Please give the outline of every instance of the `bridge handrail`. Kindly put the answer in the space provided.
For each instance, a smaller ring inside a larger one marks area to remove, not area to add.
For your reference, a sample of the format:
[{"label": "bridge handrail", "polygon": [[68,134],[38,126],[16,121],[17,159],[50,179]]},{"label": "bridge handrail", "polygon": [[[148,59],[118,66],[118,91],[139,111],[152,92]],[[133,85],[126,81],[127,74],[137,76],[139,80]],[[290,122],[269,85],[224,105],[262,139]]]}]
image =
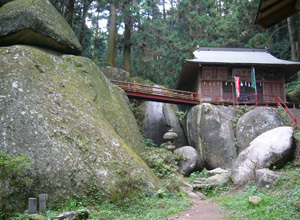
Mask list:
[{"label": "bridge handrail", "polygon": [[290,110],[287,106],[279,96],[275,97],[277,98],[277,106],[283,109],[290,120],[291,122],[288,124],[286,125],[288,126],[292,124],[294,124],[295,128],[293,129],[297,129],[297,120],[295,116]]},{"label": "bridge handrail", "polygon": [[[124,85],[125,86],[121,86],[125,89],[127,88],[129,89],[133,87],[135,89],[143,91],[143,88],[146,88],[149,90],[152,89],[157,89],[155,90],[151,90],[151,92],[155,93],[157,92],[167,94],[181,94],[186,95],[190,97],[194,97],[192,98],[195,99],[197,98],[198,101],[198,93],[191,92],[187,91],[178,90],[165,88],[155,86],[151,86],[137,83],[134,81],[134,83],[128,82],[124,82],[115,80],[111,80],[112,83]],[[142,87],[142,88],[138,88],[138,87]],[[168,92],[165,92],[166,91]]]}]

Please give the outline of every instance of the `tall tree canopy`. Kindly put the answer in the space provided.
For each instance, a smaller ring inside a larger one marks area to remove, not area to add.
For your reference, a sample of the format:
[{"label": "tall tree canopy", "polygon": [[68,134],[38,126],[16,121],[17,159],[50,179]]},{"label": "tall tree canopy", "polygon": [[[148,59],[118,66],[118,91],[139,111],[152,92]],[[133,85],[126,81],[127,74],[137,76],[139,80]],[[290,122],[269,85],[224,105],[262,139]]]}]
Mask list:
[{"label": "tall tree canopy", "polygon": [[[175,88],[182,66],[183,60],[193,57],[192,52],[199,46],[232,47],[248,47],[263,48],[268,47],[269,52],[282,59],[300,61],[299,45],[300,21],[299,13],[263,32],[254,22],[260,0],[126,0],[50,0],[57,9],[66,19],[74,30],[83,46],[83,55],[92,59],[100,66],[111,65],[127,70],[134,76],[141,76],[171,88]],[[1,6],[11,0],[0,0]],[[104,22],[107,26],[103,27]]]}]

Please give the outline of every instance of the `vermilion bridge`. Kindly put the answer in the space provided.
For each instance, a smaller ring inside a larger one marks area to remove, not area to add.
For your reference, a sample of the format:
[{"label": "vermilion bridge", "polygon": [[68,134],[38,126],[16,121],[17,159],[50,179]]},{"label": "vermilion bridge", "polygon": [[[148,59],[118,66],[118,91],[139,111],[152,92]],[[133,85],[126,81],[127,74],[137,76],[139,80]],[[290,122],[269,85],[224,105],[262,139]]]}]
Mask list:
[{"label": "vermilion bridge", "polygon": [[232,105],[264,105],[281,107],[289,118],[291,122],[288,125],[294,124],[294,127],[297,127],[297,121],[294,115],[280,97],[272,95],[258,94],[252,94],[248,96],[244,96],[239,98],[233,96],[217,95],[208,95],[197,93],[185,91],[164,88],[155,86],[151,86],[142,84],[126,82],[111,80],[111,82],[123,89],[125,91],[129,98],[169,103],[175,104],[196,105],[203,102],[215,104]]}]

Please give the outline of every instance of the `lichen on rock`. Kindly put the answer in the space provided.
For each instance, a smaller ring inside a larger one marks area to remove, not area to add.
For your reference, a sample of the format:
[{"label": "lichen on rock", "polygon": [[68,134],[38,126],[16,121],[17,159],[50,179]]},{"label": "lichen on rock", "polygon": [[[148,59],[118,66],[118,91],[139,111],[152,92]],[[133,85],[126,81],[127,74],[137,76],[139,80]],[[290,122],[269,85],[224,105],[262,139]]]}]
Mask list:
[{"label": "lichen on rock", "polygon": [[144,146],[142,138],[133,115],[127,103],[123,98],[120,90],[109,82],[96,65],[88,59],[71,55],[64,55],[46,52],[38,48],[27,46],[0,47],[0,102],[0,119],[1,123],[0,132],[0,151],[14,155],[24,155],[33,161],[29,174],[34,181],[34,187],[18,196],[20,203],[25,200],[28,195],[36,195],[41,192],[49,195],[49,203],[62,202],[67,196],[78,195],[86,195],[88,191],[93,196],[91,185],[96,186],[99,192],[104,194],[110,190],[111,173],[109,161],[115,160],[122,164],[126,160],[136,164],[138,168],[131,173],[143,173],[143,178],[149,187],[156,187],[160,184],[154,175],[137,154],[143,152]]}]

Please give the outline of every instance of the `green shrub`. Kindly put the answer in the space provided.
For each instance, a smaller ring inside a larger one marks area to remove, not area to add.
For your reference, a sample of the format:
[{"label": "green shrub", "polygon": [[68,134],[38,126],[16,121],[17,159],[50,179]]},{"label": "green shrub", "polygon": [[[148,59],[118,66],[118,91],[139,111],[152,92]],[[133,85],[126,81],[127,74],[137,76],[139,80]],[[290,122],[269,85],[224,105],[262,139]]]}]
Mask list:
[{"label": "green shrub", "polygon": [[[165,144],[162,144],[159,148],[155,147],[147,147],[145,152],[143,153],[142,157],[145,162],[149,166],[156,176],[162,180],[163,190],[165,196],[166,192],[171,193],[175,191],[178,192],[179,188],[182,184],[183,180],[183,176],[179,172],[178,162],[184,158],[181,154],[173,153],[165,149]],[[157,194],[161,196],[161,193]]]},{"label": "green shrub", "polygon": [[290,126],[294,128],[296,126],[292,123],[291,122],[291,120],[286,113],[281,107],[278,107],[277,109],[280,117],[285,125],[291,124],[290,125]]},{"label": "green shrub", "polygon": [[186,114],[186,112],[180,111],[175,111],[176,116],[177,116],[180,121],[184,120],[184,118]]},{"label": "green shrub", "polygon": [[293,81],[289,83],[286,83],[285,85],[286,89],[286,93],[292,92],[295,91],[300,91],[300,86],[299,81],[300,83],[300,77],[298,80],[298,78]]},{"label": "green shrub", "polygon": [[144,143],[146,147],[156,147],[157,145],[153,142],[154,141],[148,138],[144,138]]},{"label": "green shrub", "polygon": [[149,167],[150,167],[157,177],[161,178],[161,179],[165,177],[171,173],[177,172],[179,169],[178,164],[179,160],[184,159],[182,155],[180,154],[173,153],[161,147],[162,148],[147,147],[145,152],[142,154],[143,159]]},{"label": "green shrub", "polygon": [[10,197],[19,193],[31,184],[32,180],[28,177],[26,177],[26,173],[30,165],[30,161],[26,158],[22,156],[14,157],[13,158],[10,154],[6,154],[0,151],[0,209],[0,218],[4,218],[7,213],[6,206],[7,206],[7,202]]},{"label": "green shrub", "polygon": [[128,158],[124,157],[119,161],[114,160],[109,162],[112,167],[112,184],[110,185],[108,190],[110,194],[110,198],[113,203],[117,203],[118,205],[123,206],[125,199],[135,196],[143,191],[146,187],[146,183],[144,180],[144,175],[137,166],[138,163],[135,163]]}]

